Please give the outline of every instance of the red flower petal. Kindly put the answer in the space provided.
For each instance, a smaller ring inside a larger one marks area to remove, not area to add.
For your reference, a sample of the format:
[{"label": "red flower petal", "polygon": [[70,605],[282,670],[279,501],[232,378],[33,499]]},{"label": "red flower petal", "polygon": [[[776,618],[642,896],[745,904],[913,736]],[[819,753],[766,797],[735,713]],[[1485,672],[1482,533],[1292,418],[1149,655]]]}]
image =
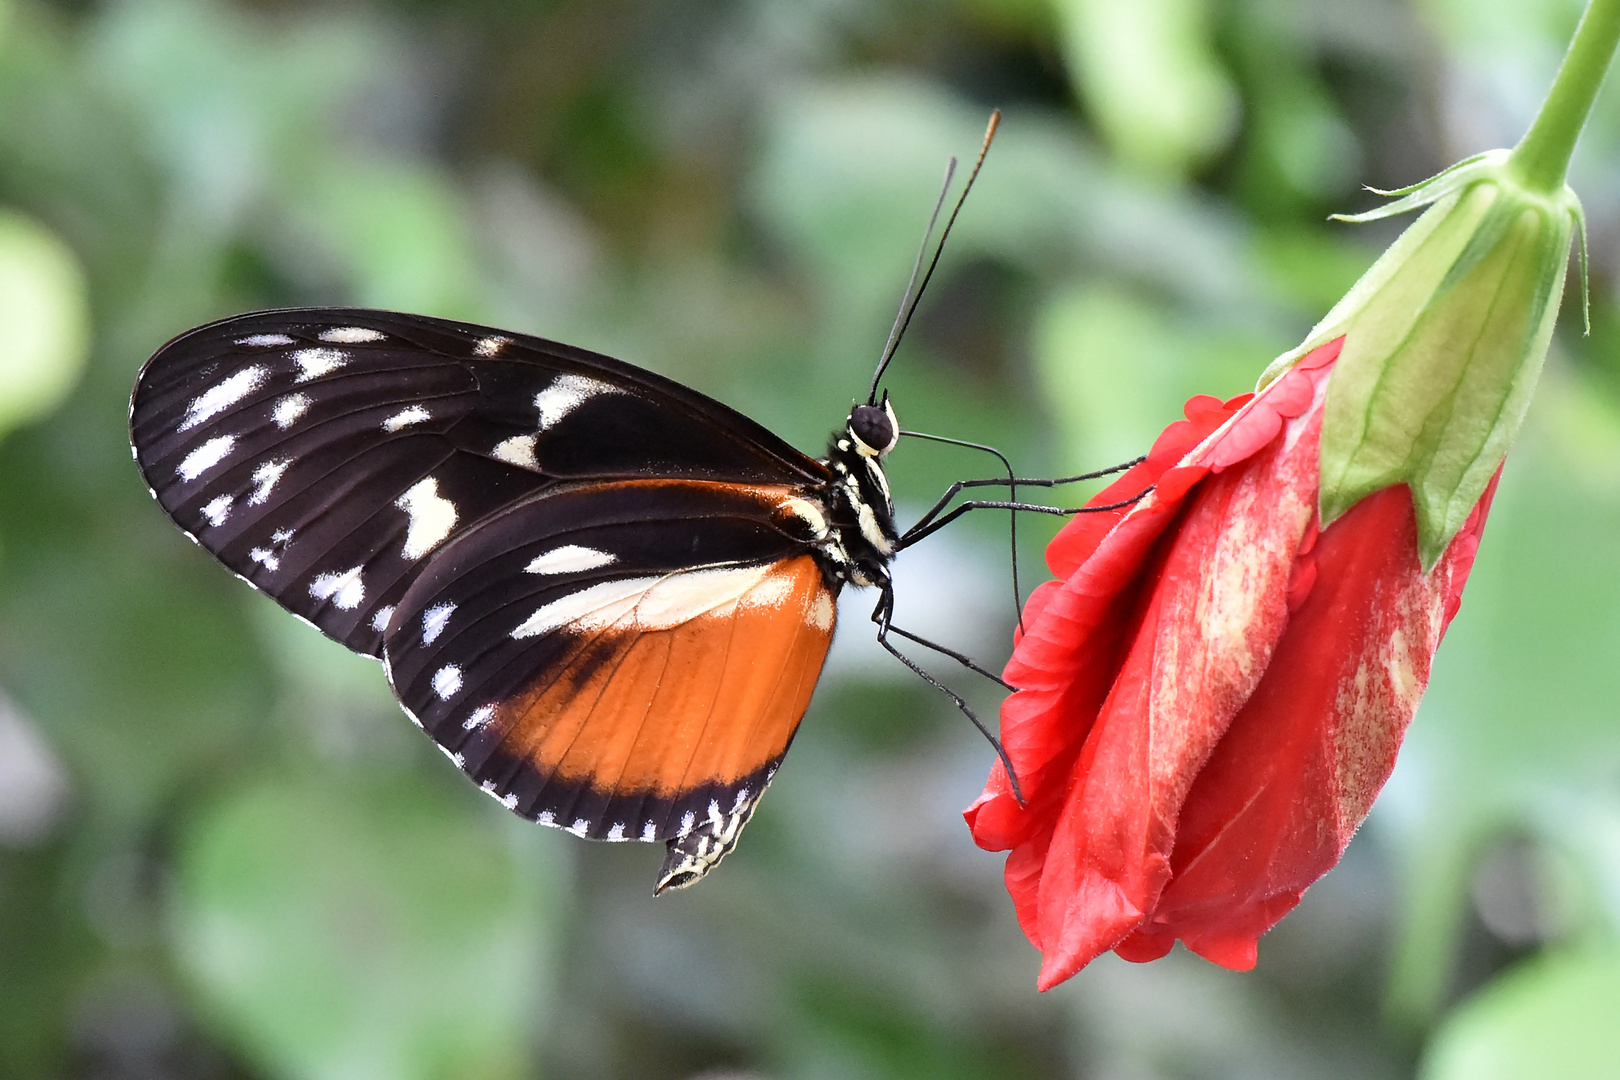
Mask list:
[{"label": "red flower petal", "polygon": [[[1132,641],[1071,775],[1046,861],[1039,894],[1040,935],[1045,956],[1039,986],[1055,985],[1129,934],[1152,912],[1172,874],[1170,858],[1180,807],[1202,765],[1258,683],[1288,622],[1288,595],[1294,555],[1314,515],[1317,484],[1314,413],[1292,444],[1276,437],[1284,422],[1278,411],[1261,405],[1232,428],[1272,429],[1271,445],[1240,468],[1208,478],[1189,502],[1174,533],[1166,537],[1156,565],[1142,577],[1153,584],[1131,636]],[[1310,404],[1310,394],[1284,398],[1296,415]],[[1233,444],[1231,430],[1210,444],[1214,450]]]},{"label": "red flower petal", "polygon": [[[1222,460],[1233,461],[1236,447],[1256,444],[1242,424],[1275,434],[1283,411],[1295,416],[1311,398],[1298,393],[1300,378],[1291,371],[1258,398],[1246,394],[1224,403],[1207,395],[1192,398],[1185,407],[1185,420],[1170,424],[1144,460],[1094,497],[1089,506],[1120,502],[1155,484],[1152,495],[1124,509],[1077,515],[1048,546],[1048,564],[1068,580],[1039,587],[1024,614],[1024,627],[1005,677],[1020,688],[1002,708],[1001,737],[1031,804],[1020,808],[998,763],[985,790],[965,814],[977,843],[990,850],[1005,850],[1025,841],[1036,831],[1054,828],[1058,792],[1047,777],[1068,774],[1107,692],[1140,585],[1140,569],[1163,530],[1170,525],[1187,491],[1207,474],[1205,465],[1185,460],[1218,432],[1234,441]],[[1338,355],[1339,341],[1313,352],[1296,370],[1316,370]]]},{"label": "red flower petal", "polygon": [[1316,586],[1294,614],[1261,683],[1197,778],[1182,807],[1171,860],[1173,877],[1142,933],[1162,943],[1179,936],[1193,950],[1221,965],[1244,970],[1254,965],[1257,939],[1296,904],[1305,889],[1335,864],[1393,768],[1398,747],[1428,679],[1430,662],[1449,619],[1446,607],[1467,574],[1475,543],[1455,542],[1433,571],[1424,575],[1418,563],[1412,498],[1404,486],[1384,490],[1360,502],[1323,533],[1315,549]]}]

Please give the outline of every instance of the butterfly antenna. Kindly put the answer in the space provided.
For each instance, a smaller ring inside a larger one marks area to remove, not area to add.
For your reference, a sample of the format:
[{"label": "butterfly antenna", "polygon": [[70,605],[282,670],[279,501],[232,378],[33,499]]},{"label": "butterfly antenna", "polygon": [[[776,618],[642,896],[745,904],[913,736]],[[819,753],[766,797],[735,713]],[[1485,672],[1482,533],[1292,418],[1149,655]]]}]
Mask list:
[{"label": "butterfly antenna", "polygon": [[[875,404],[880,381],[899,344],[938,265],[949,233],[979,173],[1000,122],[1001,114],[999,109],[992,112],[980,150],[963,190],[947,220],[925,274],[914,290],[909,282],[901,307],[882,354],[871,384],[868,405]],[[938,200],[914,268],[911,282],[916,283],[920,267],[956,166],[956,160],[953,156],[947,171],[946,181]]]},{"label": "butterfly antenna", "polygon": [[868,404],[876,404],[876,392],[881,376],[897,346],[912,298],[912,293],[922,269],[937,221],[958,164],[957,160],[953,155],[948,161],[945,178],[931,215],[898,311],[880,358],[872,383]]}]

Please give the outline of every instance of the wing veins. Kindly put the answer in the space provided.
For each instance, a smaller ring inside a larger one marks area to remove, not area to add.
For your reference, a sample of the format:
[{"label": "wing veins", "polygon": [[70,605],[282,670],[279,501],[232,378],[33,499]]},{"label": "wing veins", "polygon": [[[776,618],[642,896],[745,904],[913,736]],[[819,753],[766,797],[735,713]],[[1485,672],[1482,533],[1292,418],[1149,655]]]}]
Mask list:
[{"label": "wing veins", "polygon": [[[608,672],[578,727],[561,753],[555,759],[556,764],[537,791],[542,792],[553,780],[562,776],[562,765],[577,743],[579,738],[589,726],[596,711],[623,667],[622,656]],[[591,787],[591,774],[587,773],[585,782],[571,785],[567,805],[569,816],[584,792]],[[589,648],[582,648],[576,651],[568,668],[549,684],[547,689],[553,687],[567,672],[580,664],[589,652]],[[610,634],[615,622],[592,638],[592,644]],[[568,828],[573,822],[569,822],[558,827]],[[559,819],[563,816],[559,802]],[[642,635],[636,634],[638,642]],[[530,742],[532,747],[537,740]]]}]

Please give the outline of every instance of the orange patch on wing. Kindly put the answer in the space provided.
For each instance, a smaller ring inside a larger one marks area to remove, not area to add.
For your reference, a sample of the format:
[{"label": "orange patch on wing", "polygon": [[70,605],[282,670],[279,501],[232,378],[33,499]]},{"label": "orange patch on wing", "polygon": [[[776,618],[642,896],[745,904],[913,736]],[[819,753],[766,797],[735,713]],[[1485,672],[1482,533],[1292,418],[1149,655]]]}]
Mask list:
[{"label": "orange patch on wing", "polygon": [[[766,567],[674,574],[649,588],[639,602],[599,625],[588,618],[566,632],[579,634],[575,646],[524,692],[500,708],[503,750],[529,761],[541,774],[617,793],[645,791],[667,797],[708,782],[734,783],[778,758],[785,750],[809,702],[831,643],[834,601],[813,558],[801,556]],[[717,603],[707,599],[703,589],[711,582],[717,586]]]}]

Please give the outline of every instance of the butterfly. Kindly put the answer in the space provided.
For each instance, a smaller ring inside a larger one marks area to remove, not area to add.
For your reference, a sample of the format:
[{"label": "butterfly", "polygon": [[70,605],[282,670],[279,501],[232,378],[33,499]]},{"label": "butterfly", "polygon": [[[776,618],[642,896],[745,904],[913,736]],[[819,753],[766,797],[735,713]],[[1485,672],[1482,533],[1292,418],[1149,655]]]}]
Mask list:
[{"label": "butterfly", "polygon": [[591,839],[666,843],[655,892],[694,884],[730,853],[787,751],[823,669],[844,584],[879,588],[879,642],[979,723],[966,704],[887,642],[890,629],[989,675],[962,655],[891,626],[890,564],[898,551],[974,505],[1050,510],[1007,503],[966,504],[940,515],[956,488],[906,534],[899,531],[883,463],[902,433],[880,378],[928,277],[901,308],[866,401],[855,405],[819,460],[803,454],[748,417],[670,379],[594,352],[523,334],[425,316],[374,310],[311,307],[240,315],[190,330],[162,346],[141,369],[131,400],[133,454],[152,494],[182,531],[242,579],[350,650],[379,659],[402,708],[479,787],[519,815]]},{"label": "butterfly", "polygon": [[185,533],[251,585],[353,651],[380,659],[402,707],[481,788],[521,815],[593,839],[667,842],[658,891],[695,882],[730,852],[789,745],[831,644],[840,586],[885,583],[899,536],[882,462],[900,432],[889,402],[856,405],[822,461],[801,453],[752,420],[678,383],[603,355],[525,335],[416,315],[367,310],[311,309],[244,314],[192,330],[163,345],[142,369],[131,402],[131,431],[136,460],[155,498]]}]

